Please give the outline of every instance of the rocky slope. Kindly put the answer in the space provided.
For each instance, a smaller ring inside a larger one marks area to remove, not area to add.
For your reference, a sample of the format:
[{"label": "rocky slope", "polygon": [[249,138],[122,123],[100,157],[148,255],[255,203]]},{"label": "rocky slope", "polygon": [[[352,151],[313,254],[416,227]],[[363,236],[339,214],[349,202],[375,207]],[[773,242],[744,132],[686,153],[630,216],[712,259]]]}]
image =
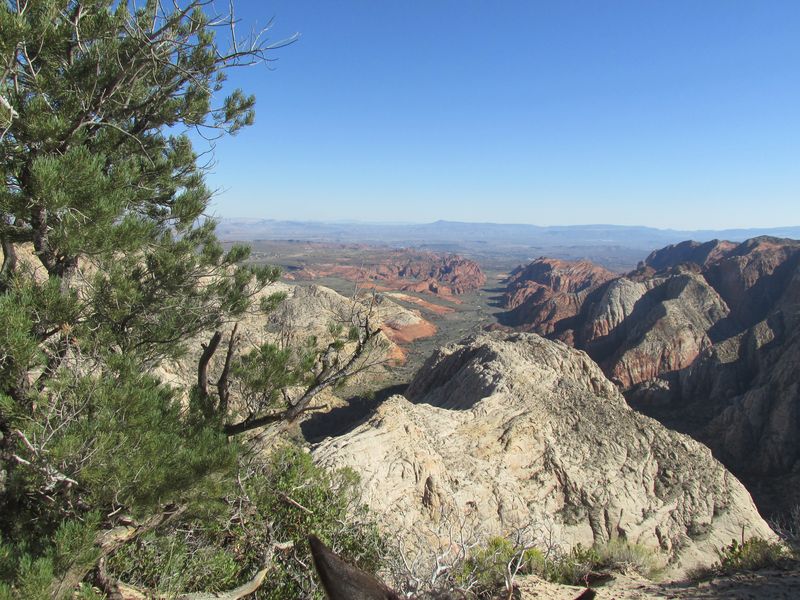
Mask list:
[{"label": "rocky slope", "polygon": [[653,251],[645,260],[643,265],[651,268],[657,271],[683,264],[690,263],[702,266],[706,266],[725,257],[738,245],[727,241],[713,240],[704,243],[688,240],[678,244],[670,245],[658,250]]},{"label": "rocky slope", "polygon": [[461,294],[478,289],[487,281],[477,262],[452,254],[441,254],[407,249],[375,254],[375,262],[358,267],[346,264],[319,264],[292,272],[292,277],[312,279],[329,276],[336,276],[356,282],[364,286],[369,286],[385,290],[409,291],[448,296]]},{"label": "rocky slope", "polygon": [[[586,351],[625,392],[631,404],[672,427],[688,432],[710,446],[717,456],[749,485],[766,511],[784,510],[800,500],[800,452],[800,371],[790,365],[797,365],[800,312],[800,241],[761,237],[738,244],[719,241],[704,243],[686,242],[655,251],[635,271],[590,287],[588,293],[563,298],[558,284],[539,294],[542,301],[527,309],[530,315],[550,314],[549,318],[532,318],[522,327],[562,340]],[[553,309],[552,302],[560,302],[560,309]],[[580,272],[588,272],[586,265],[580,265]]]},{"label": "rocky slope", "polygon": [[749,535],[773,536],[743,486],[702,445],[630,409],[618,390],[586,354],[537,335],[491,332],[440,349],[428,361],[408,388],[407,397],[393,396],[366,422],[340,437],[327,439],[312,450],[317,461],[328,466],[350,466],[360,473],[366,501],[378,512],[386,529],[413,542],[420,531],[435,531],[445,515],[456,515],[459,523],[468,517],[482,535],[503,533],[526,524],[566,545],[601,543],[617,536],[659,550],[675,572],[716,559],[715,549],[740,534],[743,524]]},{"label": "rocky slope", "polygon": [[588,261],[578,261],[574,262],[556,259],[540,258],[525,267],[519,267],[511,273],[503,299],[504,306],[509,310],[502,320],[503,325],[518,326],[524,329],[545,334],[552,333],[556,324],[577,314],[587,295],[603,283],[613,278],[613,273]]},{"label": "rocky slope", "polygon": [[[347,328],[353,314],[371,313],[371,326],[381,328],[380,343],[368,359],[373,366],[366,372],[356,376],[355,382],[385,377],[387,368],[405,361],[407,352],[406,346],[415,340],[435,334],[436,327],[421,316],[419,311],[404,307],[382,294],[365,295],[355,300],[343,296],[330,288],[314,285],[296,285],[279,282],[269,286],[259,296],[266,297],[277,292],[286,296],[273,312],[265,316],[256,312],[247,314],[237,323],[241,350],[245,351],[265,342],[288,344],[299,347],[313,335],[320,346],[331,342],[331,325],[340,324]],[[182,359],[161,367],[158,374],[179,387],[194,384],[198,361],[202,351],[201,344],[206,343],[213,333],[209,331],[190,344],[190,351]],[[224,358],[224,353],[218,352],[212,363],[212,372],[222,367],[217,363]],[[223,339],[228,339],[233,324],[229,323],[223,329]]]},{"label": "rocky slope", "polygon": [[305,337],[314,335],[324,340],[332,323],[349,323],[349,316],[354,310],[371,312],[373,326],[380,327],[387,338],[396,344],[407,344],[417,339],[433,335],[436,331],[436,327],[422,317],[419,311],[403,307],[385,294],[365,295],[359,298],[356,302],[327,287],[314,285],[309,286],[276,284],[281,287],[275,289],[286,294],[285,300],[269,315],[267,329],[276,332],[280,329],[288,329],[294,337]]}]

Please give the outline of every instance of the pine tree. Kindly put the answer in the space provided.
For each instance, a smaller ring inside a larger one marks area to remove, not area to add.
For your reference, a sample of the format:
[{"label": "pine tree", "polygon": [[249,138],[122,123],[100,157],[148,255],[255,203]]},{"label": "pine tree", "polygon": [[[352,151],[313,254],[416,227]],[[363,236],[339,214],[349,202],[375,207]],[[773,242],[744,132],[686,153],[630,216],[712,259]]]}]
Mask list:
[{"label": "pine tree", "polygon": [[[211,196],[189,134],[195,129],[230,136],[254,121],[254,98],[237,90],[220,99],[226,74],[231,68],[268,62],[271,52],[292,40],[270,44],[259,35],[245,41],[234,38],[233,15],[215,16],[208,0],[136,3],[116,0],[8,0],[0,6],[0,162],[4,184],[0,190],[0,444],[0,597],[60,597],[70,595],[87,574],[128,540],[180,518],[214,511],[201,499],[229,497],[239,464],[238,445],[227,436],[300,412],[305,406],[284,406],[267,419],[228,423],[227,370],[215,397],[199,382],[189,411],[176,391],[152,374],[157,365],[185,354],[188,341],[244,314],[254,295],[278,277],[278,269],[245,264],[250,250],[240,245],[225,251],[215,234],[215,222],[204,217]],[[229,344],[230,375],[271,399],[258,410],[271,407],[283,386],[306,382],[310,397],[320,388],[340,381],[339,341],[318,351],[290,355],[266,346],[238,359],[233,338]],[[269,382],[253,374],[269,363],[275,375]],[[376,334],[368,326],[353,339],[366,343]],[[122,518],[131,526],[123,536],[111,535]],[[253,573],[234,571],[236,581]],[[269,310],[277,297],[261,306]]]}]

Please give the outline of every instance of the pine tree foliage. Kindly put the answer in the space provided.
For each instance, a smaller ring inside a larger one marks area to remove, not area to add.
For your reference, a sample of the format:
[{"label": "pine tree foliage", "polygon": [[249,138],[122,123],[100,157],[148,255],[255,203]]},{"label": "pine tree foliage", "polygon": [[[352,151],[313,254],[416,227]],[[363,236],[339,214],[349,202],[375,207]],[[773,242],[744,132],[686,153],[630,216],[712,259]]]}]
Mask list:
[{"label": "pine tree foliage", "polygon": [[[215,390],[208,390],[208,363],[223,335],[215,333],[188,406],[182,392],[157,378],[158,366],[186,355],[188,344],[253,310],[271,310],[281,297],[260,294],[280,274],[275,268],[247,264],[248,247],[223,248],[206,213],[211,196],[193,140],[233,134],[254,121],[254,98],[238,90],[223,95],[228,70],[270,61],[271,52],[292,40],[270,44],[261,34],[237,40],[233,14],[216,15],[211,1],[5,0],[0,8],[0,237],[0,598],[98,597],[89,583],[113,593],[121,575],[143,584],[219,589],[241,583],[275,556],[276,533],[270,528],[296,506],[286,500],[299,481],[283,481],[245,461],[242,445],[230,436],[282,419],[295,418],[321,389],[338,384],[359,367],[342,353],[347,342],[362,355],[378,333],[367,322],[338,333],[331,345],[295,350],[268,344],[242,354],[232,333]],[[342,502],[351,507],[355,487],[317,471],[301,453],[282,453],[316,496],[304,499],[319,518],[299,521],[286,537],[299,545],[305,528],[314,528],[332,544],[347,538],[352,558],[359,558],[358,540],[378,542],[367,534],[353,538],[351,528],[331,529],[328,521],[345,522]],[[197,575],[179,580],[153,570],[168,568],[162,557],[165,548],[180,549],[181,569]],[[274,560],[272,568],[288,581],[299,578],[301,562]],[[246,503],[255,529],[233,527]],[[294,385],[305,389],[299,403],[291,404],[285,391]],[[256,481],[271,487],[268,492],[241,488]],[[374,566],[378,556],[371,549],[366,564]],[[200,573],[207,564],[215,579]]]}]

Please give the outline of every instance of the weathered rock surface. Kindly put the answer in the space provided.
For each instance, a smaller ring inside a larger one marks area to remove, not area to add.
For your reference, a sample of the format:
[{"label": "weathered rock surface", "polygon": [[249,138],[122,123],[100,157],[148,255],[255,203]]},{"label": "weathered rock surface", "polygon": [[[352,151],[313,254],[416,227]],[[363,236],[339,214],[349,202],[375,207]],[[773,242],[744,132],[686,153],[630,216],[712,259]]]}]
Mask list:
[{"label": "weathered rock surface", "polygon": [[532,318],[525,327],[584,349],[625,392],[632,405],[671,427],[687,432],[709,445],[717,456],[748,484],[765,511],[784,510],[800,501],[800,377],[798,342],[800,315],[800,241],[761,237],[738,244],[716,241],[706,243],[686,242],[652,252],[636,271],[603,283],[584,295],[574,295],[568,311],[552,311],[550,299],[559,293],[557,288],[538,293],[539,303],[527,309]]},{"label": "weathered rock surface", "polygon": [[737,244],[726,241],[714,240],[703,243],[689,240],[653,251],[644,261],[644,265],[658,271],[671,268],[683,264],[690,263],[703,266],[713,263],[725,257],[736,248]]},{"label": "weathered rock surface", "polygon": [[360,473],[366,500],[379,515],[386,530],[402,535],[423,530],[449,511],[472,514],[486,536],[531,523],[551,527],[555,538],[566,544],[602,542],[618,536],[660,550],[677,571],[716,559],[715,549],[740,534],[744,524],[749,535],[773,536],[743,486],[699,443],[631,410],[618,390],[586,354],[533,334],[494,333],[480,335],[440,349],[428,360],[407,391],[408,398],[394,395],[366,422],[340,437],[327,439],[313,449],[316,461],[331,466],[350,466]]},{"label": "weathered rock surface", "polygon": [[[593,353],[603,361],[611,378],[626,389],[638,383],[652,379],[662,374],[678,371],[691,365],[703,350],[713,345],[708,334],[713,326],[728,315],[729,310],[717,293],[699,274],[688,270],[674,273],[662,281],[657,281],[655,287],[635,304],[638,314],[633,314],[624,339],[614,353],[607,358],[601,356],[601,352]],[[584,340],[587,350],[597,348],[602,343],[597,338]],[[608,309],[600,308],[604,313]]]},{"label": "weathered rock surface", "polygon": [[302,286],[298,285],[276,284],[281,287],[275,289],[286,294],[286,298],[268,318],[268,328],[274,331],[280,328],[285,328],[293,332],[295,336],[303,336],[314,335],[325,340],[331,324],[339,323],[348,324],[350,315],[355,309],[362,312],[371,311],[371,325],[381,328],[386,337],[397,344],[406,344],[422,337],[427,337],[436,333],[436,327],[422,317],[419,311],[403,307],[386,295],[378,293],[374,297],[370,295],[362,296],[355,301],[351,298],[347,298],[329,288],[315,285]]},{"label": "weathered rock surface", "polygon": [[[612,581],[597,588],[597,600],[794,600],[800,596],[800,572],[793,570],[775,570],[747,571],[731,575],[716,577],[708,581],[698,582],[687,581],[673,582],[661,582],[643,581],[639,578],[629,575],[616,575]],[[557,600],[564,596],[548,595],[549,589],[539,596],[537,588],[533,588],[537,594],[528,597],[540,600]],[[521,586],[523,599],[525,599],[525,588]]]}]

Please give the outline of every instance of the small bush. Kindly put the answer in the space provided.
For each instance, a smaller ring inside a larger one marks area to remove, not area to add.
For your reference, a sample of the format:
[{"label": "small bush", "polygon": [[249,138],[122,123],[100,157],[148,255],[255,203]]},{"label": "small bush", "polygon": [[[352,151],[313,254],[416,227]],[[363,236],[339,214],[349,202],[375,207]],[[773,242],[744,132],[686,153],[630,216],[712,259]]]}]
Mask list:
[{"label": "small bush", "polygon": [[556,555],[543,561],[540,570],[533,571],[544,579],[556,583],[572,585],[586,585],[590,575],[600,563],[599,556],[594,548],[585,548],[579,543],[567,553]]},{"label": "small bush", "polygon": [[633,571],[642,576],[648,578],[655,576],[660,566],[656,552],[649,548],[620,539],[614,539],[602,544],[596,544],[588,549],[578,544],[567,553],[542,561],[540,568],[533,572],[550,582],[573,585],[588,585],[593,573],[609,571],[625,572]]},{"label": "small bush", "polygon": [[657,554],[653,549],[618,538],[594,547],[598,560],[598,565],[613,571],[632,571],[646,578],[653,578],[662,566]]},{"label": "small bush", "polygon": [[652,577],[659,567],[655,551],[648,548],[619,539],[587,548],[578,543],[567,553],[558,552],[545,554],[538,548],[522,548],[503,536],[490,539],[486,545],[473,550],[464,562],[456,579],[463,588],[468,586],[477,598],[493,598],[499,590],[507,589],[510,581],[517,575],[534,574],[550,582],[572,585],[589,585],[592,574],[603,571],[634,571],[645,577]]},{"label": "small bush", "polygon": [[464,562],[456,578],[461,587],[469,587],[478,598],[493,598],[498,590],[505,589],[515,574],[528,574],[538,572],[544,561],[544,555],[536,548],[525,549],[517,547],[507,538],[499,536],[490,539],[485,546],[475,549]]},{"label": "small bush", "polygon": [[113,557],[112,563],[116,576],[127,583],[136,583],[144,587],[156,589],[166,593],[176,593],[188,590],[199,590],[214,592],[236,587],[241,570],[232,553],[225,550],[202,546],[195,548],[179,535],[159,535],[152,533],[143,537],[134,544],[125,547]]},{"label": "small bush", "polygon": [[793,560],[793,555],[782,543],[770,542],[758,537],[754,537],[742,543],[735,540],[718,551],[719,561],[713,569],[718,573],[728,574],[742,571],[752,571],[770,568],[786,568]]},{"label": "small bush", "polygon": [[374,573],[380,565],[384,549],[377,528],[357,495],[357,475],[351,470],[328,471],[316,465],[308,454],[293,445],[274,450],[263,464],[250,465],[247,473],[221,490],[223,498],[195,507],[195,512],[165,530],[151,533],[122,548],[108,562],[112,575],[129,584],[170,594],[181,592],[216,592],[234,587],[250,577],[267,562],[270,567],[265,584],[252,596],[258,600],[277,600],[287,598],[323,598],[310,569],[311,561],[306,536],[313,532],[350,563]]}]

